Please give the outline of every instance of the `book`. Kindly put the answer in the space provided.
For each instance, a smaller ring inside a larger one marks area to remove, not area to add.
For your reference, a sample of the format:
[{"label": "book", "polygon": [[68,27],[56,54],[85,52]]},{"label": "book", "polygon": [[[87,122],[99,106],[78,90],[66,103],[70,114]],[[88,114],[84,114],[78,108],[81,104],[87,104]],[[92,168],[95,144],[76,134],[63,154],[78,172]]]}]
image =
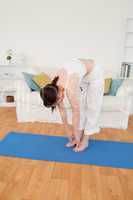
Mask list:
[{"label": "book", "polygon": [[123,79],[124,77],[124,70],[125,66],[124,63],[122,63],[121,68],[121,73],[120,75]]},{"label": "book", "polygon": [[133,78],[133,64],[131,64],[130,67],[130,77]]},{"label": "book", "polygon": [[128,72],[129,64],[125,64],[125,78],[129,77],[128,76]]}]

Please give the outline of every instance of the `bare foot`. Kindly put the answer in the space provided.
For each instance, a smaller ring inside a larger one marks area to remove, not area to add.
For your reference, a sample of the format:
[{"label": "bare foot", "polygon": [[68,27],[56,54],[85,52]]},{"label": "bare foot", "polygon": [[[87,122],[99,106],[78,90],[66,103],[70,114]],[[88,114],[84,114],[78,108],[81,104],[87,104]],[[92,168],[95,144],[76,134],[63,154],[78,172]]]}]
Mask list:
[{"label": "bare foot", "polygon": [[81,130],[80,129],[79,134],[77,141],[75,137],[74,135],[68,140],[70,140],[65,146],[69,148],[71,147],[75,147],[73,146],[77,145],[77,142],[79,140],[78,144],[80,141],[81,138],[82,140],[83,134],[83,130]]},{"label": "bare foot", "polygon": [[72,147],[73,147],[77,144],[76,140],[72,140],[74,141],[69,141],[65,146],[69,148]]},{"label": "bare foot", "polygon": [[84,135],[80,143],[79,142],[79,146],[78,144],[73,150],[76,152],[79,152],[85,150],[87,147],[88,149],[89,140],[89,136],[86,136]]}]

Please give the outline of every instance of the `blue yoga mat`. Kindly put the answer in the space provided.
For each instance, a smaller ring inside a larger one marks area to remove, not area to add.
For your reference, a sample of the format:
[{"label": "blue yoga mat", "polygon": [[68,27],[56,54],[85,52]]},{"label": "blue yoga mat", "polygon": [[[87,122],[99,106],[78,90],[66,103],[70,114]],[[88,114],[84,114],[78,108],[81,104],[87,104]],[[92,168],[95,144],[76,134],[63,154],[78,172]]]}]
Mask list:
[{"label": "blue yoga mat", "polygon": [[67,148],[64,146],[68,141],[66,137],[53,136],[43,135],[38,135],[27,133],[22,133],[10,132],[4,139],[0,141],[0,156],[7,156],[23,158],[31,159],[36,160],[43,160],[61,162],[69,163],[84,164],[101,166],[105,166],[119,168],[124,168],[133,169],[133,143],[119,142],[107,141],[91,140],[89,148],[82,152],[76,153],[71,148]]}]

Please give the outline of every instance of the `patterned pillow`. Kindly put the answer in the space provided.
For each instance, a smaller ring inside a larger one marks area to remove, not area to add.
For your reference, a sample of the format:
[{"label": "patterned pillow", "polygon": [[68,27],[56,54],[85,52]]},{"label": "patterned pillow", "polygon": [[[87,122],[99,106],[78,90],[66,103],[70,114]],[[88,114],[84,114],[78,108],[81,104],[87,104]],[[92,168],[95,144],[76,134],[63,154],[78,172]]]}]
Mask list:
[{"label": "patterned pillow", "polygon": [[51,81],[50,77],[46,74],[45,73],[41,73],[37,75],[34,75],[32,78],[32,80],[41,88],[45,86],[45,85],[51,82]]},{"label": "patterned pillow", "polygon": [[110,93],[111,84],[112,82],[112,78],[106,78],[104,81],[104,95],[106,95]]},{"label": "patterned pillow", "polygon": [[39,91],[40,90],[40,86],[39,88],[38,85],[32,80],[33,74],[28,74],[30,73],[23,72],[24,78],[27,84],[31,90],[32,91]]}]

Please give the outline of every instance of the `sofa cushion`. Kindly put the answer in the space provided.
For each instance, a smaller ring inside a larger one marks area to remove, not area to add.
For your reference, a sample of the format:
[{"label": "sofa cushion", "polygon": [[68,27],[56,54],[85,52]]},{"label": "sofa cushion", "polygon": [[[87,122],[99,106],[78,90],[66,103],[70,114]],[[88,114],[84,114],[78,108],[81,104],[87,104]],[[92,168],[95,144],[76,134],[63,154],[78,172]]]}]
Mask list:
[{"label": "sofa cushion", "polygon": [[32,80],[33,74],[28,73],[24,72],[23,71],[24,78],[27,84],[31,91],[39,91],[40,89],[40,87]]},{"label": "sofa cushion", "polygon": [[37,67],[35,69],[35,74],[37,75],[43,72],[48,75],[51,79],[55,77],[58,70],[58,68],[46,67],[42,68],[44,67],[41,68]]},{"label": "sofa cushion", "polygon": [[104,81],[105,85],[104,83],[104,95],[106,95],[110,93],[111,84],[112,82],[112,78],[106,78]]},{"label": "sofa cushion", "polygon": [[131,79],[125,79],[122,84],[121,87],[120,86],[117,92],[117,96],[127,96],[132,95],[133,97],[133,80]]},{"label": "sofa cushion", "polygon": [[123,81],[123,79],[113,79],[112,82],[110,91],[109,95],[114,96],[116,95],[118,89],[121,85]]},{"label": "sofa cushion", "polygon": [[47,84],[51,82],[51,81],[50,77],[46,74],[42,72],[43,73],[37,74],[39,75],[34,75],[32,78],[33,81],[41,88],[45,86]]}]

